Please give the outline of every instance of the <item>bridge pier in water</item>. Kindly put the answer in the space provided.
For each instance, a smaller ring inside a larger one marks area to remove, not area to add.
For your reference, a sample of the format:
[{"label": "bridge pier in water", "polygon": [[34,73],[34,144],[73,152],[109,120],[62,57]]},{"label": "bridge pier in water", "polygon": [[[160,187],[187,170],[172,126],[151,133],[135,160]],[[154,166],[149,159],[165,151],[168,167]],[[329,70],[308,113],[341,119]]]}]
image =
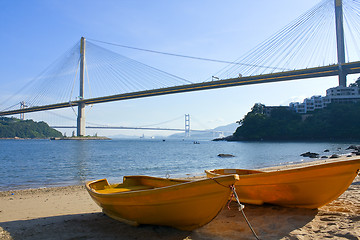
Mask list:
[{"label": "bridge pier in water", "polygon": [[[83,37],[81,38],[80,51],[80,86],[79,99],[82,100],[84,99],[84,86],[85,66],[85,38]],[[85,133],[86,128],[85,124],[85,103],[81,101],[78,105],[77,127],[77,136],[85,136],[86,132]]]}]

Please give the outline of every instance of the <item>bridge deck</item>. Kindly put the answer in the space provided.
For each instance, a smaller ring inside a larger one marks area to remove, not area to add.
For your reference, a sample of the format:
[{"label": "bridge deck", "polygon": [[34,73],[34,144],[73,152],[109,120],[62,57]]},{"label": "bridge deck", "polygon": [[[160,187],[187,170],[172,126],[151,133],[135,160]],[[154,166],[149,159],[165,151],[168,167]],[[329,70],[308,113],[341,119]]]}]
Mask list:
[{"label": "bridge deck", "polygon": [[[0,116],[10,115],[22,113],[33,112],[78,106],[80,103],[91,104],[125,100],[139,98],[171,94],[204,90],[238,86],[263,83],[278,82],[302,79],[315,78],[320,77],[335,76],[339,75],[339,65],[332,65],[328,66],[312,68],[268,74],[237,78],[233,78],[221,80],[177,86],[136,92],[108,96],[95,98],[91,98],[77,101],[52,104],[48,105],[31,107],[22,109],[6,111],[0,112]],[[341,65],[342,70],[348,74],[360,73],[360,62],[354,62]]]}]

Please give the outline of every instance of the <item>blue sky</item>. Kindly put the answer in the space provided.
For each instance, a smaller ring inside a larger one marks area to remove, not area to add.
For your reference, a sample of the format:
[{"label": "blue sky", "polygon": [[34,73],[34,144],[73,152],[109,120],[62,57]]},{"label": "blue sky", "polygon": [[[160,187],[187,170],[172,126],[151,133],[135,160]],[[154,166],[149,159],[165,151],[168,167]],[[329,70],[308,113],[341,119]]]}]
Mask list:
[{"label": "blue sky", "polygon": [[[76,43],[82,37],[153,50],[231,61],[239,57],[266,39],[316,4],[313,0],[272,0],[244,1],[232,0],[219,1],[211,0],[155,0],[151,1],[139,0],[72,1],[68,0],[16,0],[12,1],[0,0],[0,74],[0,95],[4,97],[12,94],[40,73],[52,62]],[[95,105],[87,115],[87,121],[102,124],[129,126],[140,126],[158,123],[189,113],[192,117],[191,127],[195,129],[211,128],[235,122],[243,117],[255,103],[260,102],[269,105],[286,105],[290,102],[314,95],[325,95],[326,88],[337,86],[337,78],[325,78],[319,79],[305,80],[230,88],[141,99]],[[128,57],[195,82],[205,80],[222,68],[223,64],[176,58],[109,46],[103,46]],[[147,135],[166,134],[170,133],[149,133],[137,131],[110,132],[106,131],[101,135],[126,134]],[[163,127],[184,127],[184,121],[182,120]],[[44,115],[30,115],[37,121]],[[348,82],[352,82],[356,77],[348,76]],[[59,120],[53,120],[57,124],[67,124]]]}]

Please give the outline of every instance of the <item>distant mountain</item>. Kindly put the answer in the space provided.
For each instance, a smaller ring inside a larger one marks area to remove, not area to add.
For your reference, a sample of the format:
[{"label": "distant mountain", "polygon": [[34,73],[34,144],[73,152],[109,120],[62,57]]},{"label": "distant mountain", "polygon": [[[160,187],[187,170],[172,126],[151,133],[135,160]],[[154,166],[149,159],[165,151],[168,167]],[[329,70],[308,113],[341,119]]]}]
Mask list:
[{"label": "distant mountain", "polygon": [[62,137],[62,133],[48,126],[48,124],[44,122],[35,122],[32,120],[21,120],[16,118],[12,118],[0,117],[0,138],[43,138],[58,137]]},{"label": "distant mountain", "polygon": [[[210,129],[209,132],[191,132],[191,137],[189,138],[200,140],[198,139],[209,140],[213,140],[211,139],[227,136],[232,135],[236,130],[239,126],[240,125],[236,123],[232,123],[224,126],[220,126],[213,129]],[[168,138],[184,138],[184,133],[175,133],[177,134],[170,135]],[[215,131],[218,133],[213,133],[210,131]]]}]

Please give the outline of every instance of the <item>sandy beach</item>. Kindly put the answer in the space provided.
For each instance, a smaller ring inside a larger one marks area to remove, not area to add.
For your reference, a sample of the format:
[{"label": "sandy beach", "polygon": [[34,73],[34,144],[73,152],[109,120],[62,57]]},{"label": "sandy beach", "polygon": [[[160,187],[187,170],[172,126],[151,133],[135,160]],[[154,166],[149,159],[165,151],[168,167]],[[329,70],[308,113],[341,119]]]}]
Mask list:
[{"label": "sandy beach", "polygon": [[[91,199],[83,186],[71,186],[67,187],[48,188],[0,192],[0,239],[171,239],[255,239],[235,203],[230,204],[231,209],[224,208],[214,220],[203,227],[191,232],[177,230],[169,227],[147,226],[132,227],[116,221],[103,214],[100,209]],[[357,176],[350,187],[336,200],[316,210],[291,208],[269,205],[258,206],[246,204],[244,211],[260,239],[323,239],[327,238],[342,239],[360,239],[360,177]],[[291,168],[295,166],[282,166],[266,170],[274,170],[282,168]],[[319,161],[305,164],[317,164],[325,161]]]}]

